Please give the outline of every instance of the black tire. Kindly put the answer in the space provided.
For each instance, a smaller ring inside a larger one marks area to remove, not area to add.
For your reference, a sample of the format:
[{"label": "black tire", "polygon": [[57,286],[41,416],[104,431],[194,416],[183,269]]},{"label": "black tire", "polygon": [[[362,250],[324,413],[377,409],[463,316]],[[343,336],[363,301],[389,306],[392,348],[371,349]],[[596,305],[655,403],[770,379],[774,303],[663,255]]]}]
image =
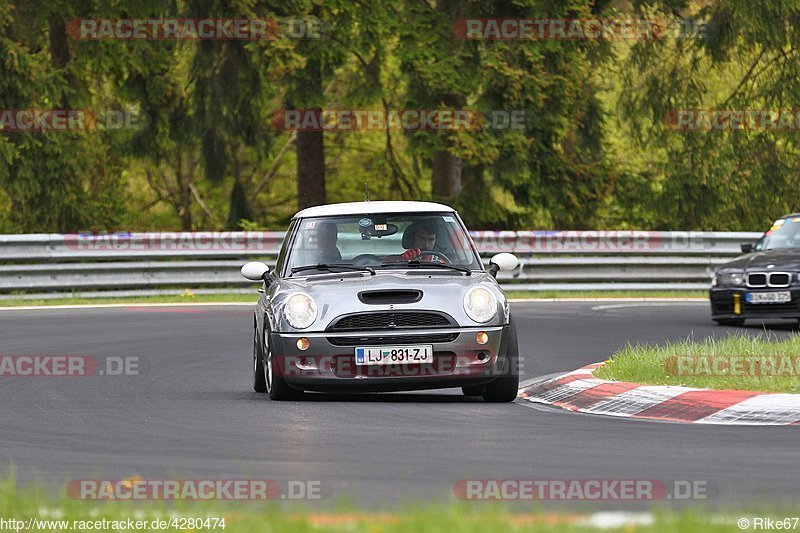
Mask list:
[{"label": "black tire", "polygon": [[264,336],[264,344],[265,352],[263,365],[266,388],[270,399],[275,401],[294,400],[302,398],[304,392],[292,388],[285,381],[282,369],[275,373],[272,357],[272,352],[270,346],[268,334]]},{"label": "black tire", "polygon": [[492,403],[512,402],[517,398],[519,385],[519,351],[516,327],[513,318],[509,317],[509,339],[504,357],[504,362],[502,370],[503,375],[485,386],[482,393],[484,401]]},{"label": "black tire", "polygon": [[472,386],[468,386],[462,387],[462,391],[465,396],[482,396],[485,386],[483,385],[476,385]]},{"label": "black tire", "polygon": [[258,343],[257,334],[257,326],[254,326],[254,337],[253,342],[254,346],[253,351],[253,367],[254,377],[253,388],[255,392],[262,393],[266,393],[267,391],[264,368],[263,367],[263,360],[260,347]]},{"label": "black tire", "polygon": [[734,327],[743,326],[745,319],[741,318],[735,319],[713,319],[717,324],[723,326],[736,326]]}]

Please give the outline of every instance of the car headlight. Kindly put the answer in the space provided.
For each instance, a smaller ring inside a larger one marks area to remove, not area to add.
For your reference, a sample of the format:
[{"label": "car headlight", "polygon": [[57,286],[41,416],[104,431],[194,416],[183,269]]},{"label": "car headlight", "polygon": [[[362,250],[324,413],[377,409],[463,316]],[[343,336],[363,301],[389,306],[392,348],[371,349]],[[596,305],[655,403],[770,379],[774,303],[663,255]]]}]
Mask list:
[{"label": "car headlight", "polygon": [[480,323],[484,323],[489,321],[497,315],[497,300],[494,294],[486,288],[478,286],[472,288],[466,292],[463,303],[466,314],[474,321]]},{"label": "car headlight", "polygon": [[316,320],[317,314],[317,305],[313,298],[307,294],[303,293],[297,293],[288,298],[284,306],[284,314],[290,326],[296,329],[303,329],[307,328]]},{"label": "car headlight", "polygon": [[743,286],[745,283],[745,279],[744,272],[725,272],[721,273],[716,273],[712,281],[712,286],[725,287],[734,287]]}]

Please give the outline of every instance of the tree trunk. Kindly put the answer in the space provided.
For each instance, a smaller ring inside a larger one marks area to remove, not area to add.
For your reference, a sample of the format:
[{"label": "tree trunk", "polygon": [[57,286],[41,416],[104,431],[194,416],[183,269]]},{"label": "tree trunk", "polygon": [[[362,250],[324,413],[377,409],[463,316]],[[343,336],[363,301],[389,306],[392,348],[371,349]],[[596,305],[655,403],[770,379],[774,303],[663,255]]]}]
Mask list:
[{"label": "tree trunk", "polygon": [[[296,140],[298,209],[326,203],[325,178],[325,161],[323,131],[308,131],[298,130]],[[319,106],[323,100],[321,65],[318,49],[311,52],[314,57],[309,57],[305,74],[301,82],[303,86],[303,93],[302,103],[306,105],[312,104],[315,111],[321,111]]]},{"label": "tree trunk", "polygon": [[183,231],[191,231],[193,222],[191,204],[192,204],[191,191],[189,184],[193,177],[193,165],[188,160],[188,167],[184,172],[182,154],[178,154],[176,168],[177,187],[179,196],[178,199],[178,211]]},{"label": "tree trunk", "polygon": [[237,180],[234,184],[230,198],[230,207],[229,216],[226,225],[226,229],[236,230],[239,229],[239,221],[243,219],[252,220],[252,216],[248,202],[246,191],[241,182]]},{"label": "tree trunk", "polygon": [[440,150],[434,156],[432,166],[432,196],[435,201],[452,202],[459,194],[462,187],[462,163],[461,159],[451,154],[445,150]]},{"label": "tree trunk", "polygon": [[297,167],[298,209],[307,207],[326,204],[324,159],[323,131],[298,131],[296,143]]},{"label": "tree trunk", "polygon": [[[52,65],[57,69],[65,69],[64,76],[69,86],[73,91],[77,90],[78,83],[72,71],[68,68],[71,57],[65,22],[62,16],[57,13],[53,13],[49,18],[48,24],[49,28],[49,46]],[[61,107],[65,109],[69,108],[69,100],[66,89],[61,95]]]},{"label": "tree trunk", "polygon": [[229,214],[225,229],[230,229],[234,230],[239,229],[239,221],[243,219],[249,220],[253,219],[246,190],[242,182],[242,178],[241,163],[237,147],[231,145],[230,150],[233,166],[234,185],[232,189],[229,201]]}]

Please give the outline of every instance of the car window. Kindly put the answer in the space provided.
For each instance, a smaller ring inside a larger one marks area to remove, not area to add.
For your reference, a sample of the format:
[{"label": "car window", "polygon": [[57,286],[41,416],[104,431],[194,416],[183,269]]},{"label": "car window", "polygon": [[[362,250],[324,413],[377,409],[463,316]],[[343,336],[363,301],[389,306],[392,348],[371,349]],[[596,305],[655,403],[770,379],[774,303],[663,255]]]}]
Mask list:
[{"label": "car window", "polygon": [[293,233],[294,228],[297,222],[294,219],[290,224],[288,229],[286,233],[276,260],[275,269],[274,271],[276,275],[282,271],[286,258],[288,252],[290,237]]},{"label": "car window", "polygon": [[761,251],[776,249],[787,249],[800,248],[800,217],[794,217],[790,218],[782,219],[777,220],[756,245],[756,250]]},{"label": "car window", "polygon": [[454,213],[438,214],[403,214],[379,214],[305,218],[298,221],[295,238],[289,251],[288,268],[325,263],[337,263],[363,266],[382,267],[382,263],[404,261],[403,254],[409,249],[433,253],[420,257],[421,261],[434,260],[458,266],[480,269],[480,262],[473,249],[462,223]]}]

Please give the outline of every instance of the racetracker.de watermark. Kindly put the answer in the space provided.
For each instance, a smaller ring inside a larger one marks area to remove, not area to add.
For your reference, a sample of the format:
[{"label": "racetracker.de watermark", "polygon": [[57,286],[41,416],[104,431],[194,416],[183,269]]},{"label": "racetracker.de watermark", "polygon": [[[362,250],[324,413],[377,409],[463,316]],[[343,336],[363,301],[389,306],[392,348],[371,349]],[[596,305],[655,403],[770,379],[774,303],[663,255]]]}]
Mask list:
[{"label": "racetracker.de watermark", "polygon": [[701,251],[709,249],[716,236],[714,232],[669,232],[626,230],[527,230],[523,231],[475,231],[469,232],[475,244],[481,252],[528,252],[553,253],[642,252]]},{"label": "racetracker.de watermark", "polygon": [[146,252],[205,251],[276,251],[283,239],[283,234],[274,232],[203,232],[169,232],[135,233],[120,231],[111,233],[107,232],[70,234],[64,236],[64,245],[67,249],[79,251],[118,252]]},{"label": "racetracker.de watermark", "polygon": [[321,37],[322,31],[321,21],[314,18],[178,18],[129,19],[74,19],[67,22],[67,31],[71,38],[78,40],[270,40],[278,38],[303,39],[317,39]]},{"label": "racetracker.de watermark", "polygon": [[67,489],[70,498],[78,500],[115,500],[119,501],[154,500],[319,500],[331,497],[331,489],[329,485],[320,480],[233,479],[145,479],[135,477],[126,479],[76,479],[69,482]]},{"label": "racetracker.de watermark", "polygon": [[682,109],[669,112],[664,118],[663,123],[667,128],[680,131],[800,131],[800,110],[726,110],[704,109]]},{"label": "racetracker.de watermark", "polygon": [[712,494],[712,486],[707,480],[678,480],[612,479],[474,479],[457,481],[453,487],[453,494],[460,500],[534,500],[607,501],[700,500],[707,500]]},{"label": "racetracker.de watermark", "polygon": [[0,378],[17,377],[76,377],[99,376],[132,376],[139,375],[139,358],[135,356],[126,356],[122,357],[114,356],[99,357],[83,355],[53,355],[28,354],[24,355],[0,355]]},{"label": "racetracker.de watermark", "polygon": [[[295,355],[276,357],[273,363],[272,370],[275,375],[287,377],[329,377],[333,375],[342,378],[369,377],[378,378],[404,377],[449,376],[497,377],[523,374],[523,358],[514,358],[511,362],[492,356],[488,348],[475,342],[471,348],[462,348],[460,355],[445,353],[434,354],[431,360],[426,362],[417,362],[412,359],[397,357],[393,359],[389,354],[390,350],[386,350],[384,361],[377,364],[361,364],[357,362],[358,356],[346,355],[325,356],[315,355]],[[335,342],[341,343],[352,338],[337,338]],[[369,344],[369,341],[361,341],[360,344]]]},{"label": "racetracker.de watermark", "polygon": [[9,132],[39,132],[64,131],[117,130],[138,130],[143,128],[146,122],[144,117],[137,112],[128,110],[111,110],[95,111],[87,109],[0,109],[0,131]]},{"label": "racetracker.de watermark", "polygon": [[800,376],[800,356],[778,355],[767,355],[763,356],[751,355],[671,355],[665,360],[664,367],[667,373],[677,376],[710,376],[733,377],[737,376],[752,377],[789,377]]},{"label": "racetracker.de watermark", "polygon": [[516,18],[463,18],[456,21],[453,27],[454,34],[459,38],[467,40],[497,40],[514,41],[545,40],[561,41],[588,40],[619,41],[638,41],[671,38],[679,39],[704,38],[706,34],[706,24],[701,21],[689,19],[680,19],[668,21],[654,19],[592,18],[580,19],[558,18],[538,19]]},{"label": "racetracker.de watermark", "polygon": [[433,131],[524,130],[532,115],[524,110],[497,110],[483,111],[463,109],[408,109],[386,110],[340,109],[287,109],[278,111],[273,115],[272,122],[275,129],[282,131],[380,131],[388,130],[401,131]]}]

